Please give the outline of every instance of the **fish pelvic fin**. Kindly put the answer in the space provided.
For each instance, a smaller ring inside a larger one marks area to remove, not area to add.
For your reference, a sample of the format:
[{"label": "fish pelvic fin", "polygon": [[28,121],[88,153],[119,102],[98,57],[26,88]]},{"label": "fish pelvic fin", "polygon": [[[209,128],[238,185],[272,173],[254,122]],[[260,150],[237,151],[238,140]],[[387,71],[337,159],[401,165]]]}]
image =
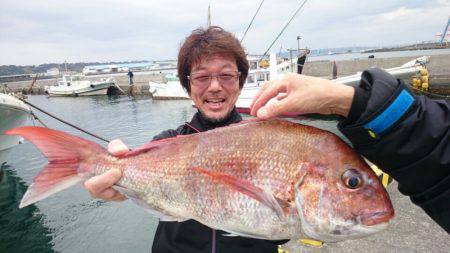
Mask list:
[{"label": "fish pelvic fin", "polygon": [[76,184],[84,180],[78,173],[87,172],[86,168],[81,168],[81,163],[89,156],[94,153],[107,153],[106,149],[95,143],[63,132],[46,128],[26,126],[12,129],[5,132],[8,135],[19,135],[31,142],[37,147],[48,160],[48,164],[39,173],[34,179],[33,183],[29,187],[21,201],[19,208],[27,206]]},{"label": "fish pelvic fin", "polygon": [[225,173],[214,172],[197,167],[193,169],[210,177],[211,179],[228,186],[235,190],[240,192],[258,201],[273,210],[282,221],[286,219],[286,211],[290,206],[289,202],[276,197],[272,194],[261,188],[252,184],[252,183],[247,181]]}]

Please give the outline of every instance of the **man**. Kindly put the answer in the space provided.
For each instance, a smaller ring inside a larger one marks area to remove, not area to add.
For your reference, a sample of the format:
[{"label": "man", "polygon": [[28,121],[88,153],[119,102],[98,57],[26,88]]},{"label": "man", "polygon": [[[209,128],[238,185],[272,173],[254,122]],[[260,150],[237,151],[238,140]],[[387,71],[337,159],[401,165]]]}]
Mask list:
[{"label": "man", "polygon": [[129,85],[133,85],[133,79],[134,75],[132,71],[130,69],[127,74],[129,78]]},{"label": "man", "polygon": [[[158,140],[171,137],[205,131],[241,121],[241,117],[235,109],[235,105],[248,73],[249,67],[244,50],[237,39],[230,33],[218,27],[210,27],[206,29],[197,29],[186,39],[179,52],[178,59],[178,74],[182,85],[198,109],[191,122],[180,126],[175,130],[167,130],[155,136],[152,140]],[[269,252],[277,253],[277,245],[285,241],[270,241],[239,237],[224,236],[226,232],[214,230],[193,220],[182,222],[159,222],[154,241],[152,252]],[[126,198],[110,187],[121,178],[121,171],[112,170],[102,175],[93,178],[85,182],[85,186],[93,197],[109,200],[122,200]],[[108,149],[113,154],[118,155],[128,150],[122,142],[116,140],[110,143]]]},{"label": "man", "polygon": [[[286,113],[294,113],[305,114],[309,113],[336,114],[343,117],[338,124],[338,128],[352,143],[356,151],[381,167],[399,183],[399,191],[410,197],[413,203],[419,206],[435,221],[450,234],[450,106],[448,102],[441,100],[432,100],[422,96],[415,96],[402,81],[397,80],[382,69],[371,69],[363,73],[359,86],[355,87],[332,83],[328,80],[301,75],[287,75],[282,80],[266,83],[255,97],[251,107],[251,114],[265,119]],[[266,103],[273,97],[279,97],[270,103]]]}]

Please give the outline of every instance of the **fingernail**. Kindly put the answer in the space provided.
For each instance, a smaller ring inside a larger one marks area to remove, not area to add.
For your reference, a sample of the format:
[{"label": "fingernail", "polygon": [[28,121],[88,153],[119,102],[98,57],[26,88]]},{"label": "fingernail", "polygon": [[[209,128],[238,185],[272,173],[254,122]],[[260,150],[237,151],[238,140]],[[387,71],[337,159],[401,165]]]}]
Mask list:
[{"label": "fingernail", "polygon": [[258,110],[257,115],[258,117],[265,118],[267,115],[267,110],[264,108],[262,108]]}]

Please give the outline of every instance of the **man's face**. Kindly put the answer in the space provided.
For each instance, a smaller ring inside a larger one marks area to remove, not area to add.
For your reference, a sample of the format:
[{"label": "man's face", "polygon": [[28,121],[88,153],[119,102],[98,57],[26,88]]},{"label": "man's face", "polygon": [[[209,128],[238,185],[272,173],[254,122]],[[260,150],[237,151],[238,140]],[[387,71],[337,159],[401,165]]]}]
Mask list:
[{"label": "man's face", "polygon": [[[240,93],[239,84],[239,76],[230,79],[233,75],[237,75],[238,71],[235,59],[229,56],[218,54],[203,58],[200,62],[192,66],[190,76],[190,81],[191,91],[190,96],[196,106],[205,117],[213,121],[220,121],[227,117],[234,107],[235,104]],[[212,77],[210,82],[205,82],[210,75],[215,76],[221,75],[224,78]]]}]

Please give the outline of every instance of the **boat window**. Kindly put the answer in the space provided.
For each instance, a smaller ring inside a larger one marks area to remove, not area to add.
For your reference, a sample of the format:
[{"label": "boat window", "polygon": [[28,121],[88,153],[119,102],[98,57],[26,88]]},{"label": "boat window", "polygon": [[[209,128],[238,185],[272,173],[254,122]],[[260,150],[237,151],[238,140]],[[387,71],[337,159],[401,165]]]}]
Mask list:
[{"label": "boat window", "polygon": [[254,77],[253,75],[249,75],[247,78],[247,81],[245,82],[250,83],[254,83],[255,82]]},{"label": "boat window", "polygon": [[264,77],[264,73],[261,73],[257,74],[257,81],[265,81]]}]

